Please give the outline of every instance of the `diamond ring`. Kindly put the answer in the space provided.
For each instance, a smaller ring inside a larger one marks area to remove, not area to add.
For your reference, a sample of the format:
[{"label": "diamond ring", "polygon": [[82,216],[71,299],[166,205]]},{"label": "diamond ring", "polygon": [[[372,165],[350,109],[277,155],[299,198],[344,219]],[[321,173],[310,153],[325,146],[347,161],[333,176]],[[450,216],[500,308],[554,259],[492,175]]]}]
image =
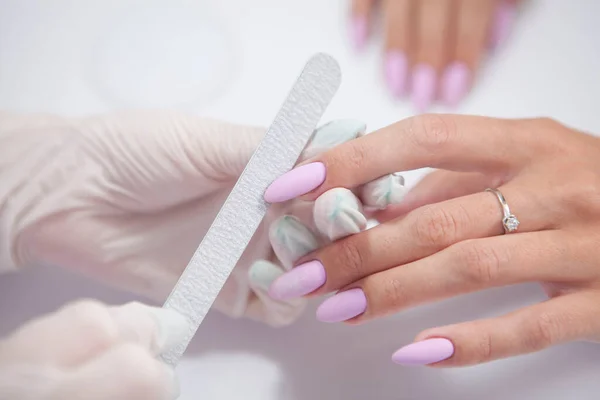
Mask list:
[{"label": "diamond ring", "polygon": [[520,223],[516,216],[510,212],[510,209],[503,194],[497,189],[488,188],[484,191],[494,193],[499,201],[502,207],[503,213],[502,223],[505,233],[511,233],[516,231]]}]

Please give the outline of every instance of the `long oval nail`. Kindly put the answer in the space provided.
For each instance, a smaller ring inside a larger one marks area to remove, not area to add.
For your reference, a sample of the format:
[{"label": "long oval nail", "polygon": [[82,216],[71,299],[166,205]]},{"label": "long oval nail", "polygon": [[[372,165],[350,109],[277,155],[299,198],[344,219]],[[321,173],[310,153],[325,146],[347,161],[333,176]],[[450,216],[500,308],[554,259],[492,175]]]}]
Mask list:
[{"label": "long oval nail", "polygon": [[419,112],[423,112],[427,110],[435,98],[437,87],[437,78],[435,69],[431,66],[426,64],[419,64],[414,69],[412,77],[412,100]]},{"label": "long oval nail", "polygon": [[463,99],[467,92],[471,77],[471,73],[466,64],[459,62],[454,62],[446,68],[443,75],[441,92],[443,101],[451,106],[455,106]]},{"label": "long oval nail", "polygon": [[387,53],[385,60],[385,76],[388,87],[392,94],[396,97],[402,97],[406,92],[406,88],[408,68],[408,63],[406,55],[400,51],[392,50]]},{"label": "long oval nail", "polygon": [[316,312],[316,316],[319,321],[331,323],[340,322],[353,318],[365,312],[367,305],[367,300],[363,290],[359,288],[355,288],[337,294],[324,301],[318,308]]},{"label": "long oval nail", "polygon": [[264,196],[265,201],[271,203],[275,203],[287,201],[312,191],[323,183],[326,177],[326,169],[324,164],[320,162],[315,162],[298,167],[286,173],[275,180],[266,190]]},{"label": "long oval nail", "polygon": [[498,48],[500,46],[505,42],[508,37],[514,23],[516,17],[517,9],[515,5],[508,1],[504,0],[498,2],[493,22],[490,38],[490,45],[492,49]]},{"label": "long oval nail", "polygon": [[361,190],[361,198],[365,207],[370,207],[374,209],[384,209],[390,205],[402,203],[407,191],[404,177],[398,173],[393,173],[374,180],[364,185]]},{"label": "long oval nail", "polygon": [[249,279],[251,283],[252,283],[262,290],[267,291],[272,283],[279,277],[283,274],[283,270],[271,262],[264,260],[258,260],[253,263],[248,272]]},{"label": "long oval nail", "polygon": [[280,300],[287,300],[304,296],[314,291],[323,285],[326,280],[326,272],[323,266],[319,261],[315,260],[299,265],[275,280],[271,285],[269,289],[269,294],[273,299]]},{"label": "long oval nail", "polygon": [[365,48],[367,40],[369,28],[368,21],[365,16],[356,16],[352,18],[351,25],[351,40],[355,50],[359,51]]},{"label": "long oval nail", "polygon": [[443,338],[433,338],[410,344],[401,348],[394,353],[392,357],[393,362],[404,365],[427,365],[445,360],[451,357],[454,353],[454,345],[450,340]]}]

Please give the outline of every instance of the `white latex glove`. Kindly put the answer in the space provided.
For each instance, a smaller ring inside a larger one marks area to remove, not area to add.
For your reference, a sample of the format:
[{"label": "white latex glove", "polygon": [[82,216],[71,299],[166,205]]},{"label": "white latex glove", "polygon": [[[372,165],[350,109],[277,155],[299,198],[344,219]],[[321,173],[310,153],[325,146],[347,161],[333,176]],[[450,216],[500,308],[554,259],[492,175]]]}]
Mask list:
[{"label": "white latex glove", "polygon": [[70,304],[56,312],[29,322],[4,340],[0,340],[0,400],[170,400],[178,397],[179,389],[173,370],[155,358],[184,338],[187,327],[185,318],[172,311],[146,306],[135,302],[113,308],[90,300]]},{"label": "white latex glove", "polygon": [[[175,284],[263,135],[264,129],[233,125],[172,112],[128,112],[80,119],[66,119],[49,116],[32,116],[0,115],[0,266],[15,269],[32,264],[54,264],[77,271],[163,302]],[[352,192],[344,191],[342,201],[328,202],[341,193],[326,193],[317,202],[325,214],[313,213],[313,203],[293,202],[272,207],[216,301],[215,307],[231,317],[247,316],[275,326],[290,324],[304,308],[304,299],[281,302],[268,298],[267,289],[271,282],[300,257],[331,240],[360,231],[367,224],[360,204]],[[355,121],[345,120],[327,124],[317,132],[303,159],[364,133],[365,125]],[[389,199],[399,199],[404,187],[391,175],[372,187],[361,197],[380,207]],[[343,206],[336,219],[327,218],[327,209],[333,207]]]}]

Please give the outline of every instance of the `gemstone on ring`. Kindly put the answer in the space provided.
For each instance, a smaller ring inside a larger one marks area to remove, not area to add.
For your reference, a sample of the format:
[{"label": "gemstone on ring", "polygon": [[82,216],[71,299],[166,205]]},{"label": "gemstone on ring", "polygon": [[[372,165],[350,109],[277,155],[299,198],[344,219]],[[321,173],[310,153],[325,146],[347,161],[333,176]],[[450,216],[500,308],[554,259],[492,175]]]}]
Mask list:
[{"label": "gemstone on ring", "polygon": [[511,214],[512,215],[510,215],[503,219],[503,224],[507,232],[512,232],[516,231],[520,223],[516,216]]}]

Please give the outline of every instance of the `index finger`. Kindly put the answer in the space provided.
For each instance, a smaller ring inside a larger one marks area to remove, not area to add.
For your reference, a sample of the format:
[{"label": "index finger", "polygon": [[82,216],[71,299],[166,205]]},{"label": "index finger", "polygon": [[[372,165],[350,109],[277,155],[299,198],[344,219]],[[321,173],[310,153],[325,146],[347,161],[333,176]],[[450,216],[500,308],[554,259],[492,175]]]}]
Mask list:
[{"label": "index finger", "polygon": [[520,168],[529,158],[531,143],[527,138],[529,134],[520,121],[473,116],[431,114],[409,118],[352,141],[340,145],[320,155],[277,179],[265,193],[265,200],[269,202],[285,201],[310,192],[305,198],[313,199],[333,187],[354,188],[389,173],[432,167],[456,171],[510,173]]}]

